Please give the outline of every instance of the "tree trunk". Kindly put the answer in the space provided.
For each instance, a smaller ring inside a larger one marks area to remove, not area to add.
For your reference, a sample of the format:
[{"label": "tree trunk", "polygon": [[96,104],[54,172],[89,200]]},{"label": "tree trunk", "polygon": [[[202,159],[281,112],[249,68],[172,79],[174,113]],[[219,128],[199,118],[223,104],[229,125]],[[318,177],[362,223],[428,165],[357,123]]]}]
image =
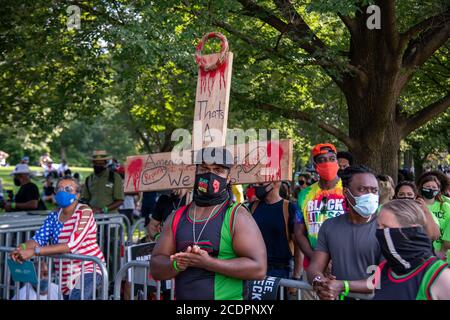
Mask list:
[{"label": "tree trunk", "polygon": [[349,125],[349,134],[352,144],[349,148],[354,155],[357,162],[368,166],[378,174],[389,174],[396,182],[398,173],[399,161],[398,153],[402,136],[401,127],[397,121],[397,102],[405,83],[401,70],[401,61],[399,53],[387,46],[386,35],[381,31],[371,31],[367,28],[365,18],[360,16],[357,32],[353,33],[349,55],[351,65],[356,66],[359,71],[344,76],[343,91],[347,101]]},{"label": "tree trunk", "polygon": [[421,156],[417,153],[414,153],[414,165],[415,181],[418,182],[419,177],[423,174],[424,170],[423,166],[428,156],[429,155]]}]

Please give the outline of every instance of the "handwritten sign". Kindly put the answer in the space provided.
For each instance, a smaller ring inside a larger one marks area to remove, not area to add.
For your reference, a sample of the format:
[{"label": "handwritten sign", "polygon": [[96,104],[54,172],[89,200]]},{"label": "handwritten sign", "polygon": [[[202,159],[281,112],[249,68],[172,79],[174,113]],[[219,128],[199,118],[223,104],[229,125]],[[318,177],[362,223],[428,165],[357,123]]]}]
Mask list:
[{"label": "handwritten sign", "polygon": [[[231,184],[255,183],[271,181],[292,180],[292,161],[293,147],[292,140],[279,140],[281,141],[258,142],[236,145],[226,146],[233,156],[235,164],[231,170]],[[182,160],[174,161],[172,153],[164,153],[134,156],[127,157],[124,186],[125,192],[152,191],[193,187],[195,179],[195,173],[196,167],[193,161],[197,153],[193,151],[184,151],[190,153],[188,164]]]},{"label": "handwritten sign", "polygon": [[[232,68],[233,54],[228,51],[228,43],[226,39],[222,34],[212,32],[205,35],[199,43],[197,47],[196,61],[198,65],[198,75],[196,95],[196,102],[194,116],[194,131],[192,145],[193,150],[199,150],[203,147],[219,147],[225,145],[226,137]],[[201,51],[208,38],[218,37],[221,41],[222,52],[206,55],[201,55]]]}]

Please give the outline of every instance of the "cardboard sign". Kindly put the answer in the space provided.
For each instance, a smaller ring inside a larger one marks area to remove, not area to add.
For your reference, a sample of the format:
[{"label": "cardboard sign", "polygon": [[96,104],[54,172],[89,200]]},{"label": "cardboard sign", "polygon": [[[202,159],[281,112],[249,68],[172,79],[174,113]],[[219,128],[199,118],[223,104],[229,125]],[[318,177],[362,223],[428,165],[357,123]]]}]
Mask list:
[{"label": "cardboard sign", "polygon": [[[185,188],[189,188],[194,186],[195,173],[196,167],[193,163],[197,152],[189,151],[185,151],[187,157],[173,159],[173,153],[164,153],[135,156],[131,156],[127,158],[124,184],[125,192],[131,192],[152,191]],[[235,164],[231,171],[231,184],[255,183],[273,181],[292,180],[292,161],[293,147],[292,140],[281,140],[278,142],[256,142],[248,144],[226,146],[233,156]]]},{"label": "cardboard sign", "polygon": [[[227,58],[217,69],[206,71],[199,67],[199,73],[197,82],[196,101],[194,117],[194,134],[192,139],[193,150],[198,150],[205,146],[216,147],[225,145],[227,128],[228,113],[232,68],[233,54],[228,52]],[[201,57],[207,62],[215,61],[219,58],[219,54],[209,54]]]}]

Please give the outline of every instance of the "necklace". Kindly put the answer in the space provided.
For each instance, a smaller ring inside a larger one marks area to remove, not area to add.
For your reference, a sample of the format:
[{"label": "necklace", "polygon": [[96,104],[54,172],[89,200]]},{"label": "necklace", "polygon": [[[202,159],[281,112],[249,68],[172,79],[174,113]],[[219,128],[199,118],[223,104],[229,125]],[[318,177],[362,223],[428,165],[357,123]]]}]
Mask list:
[{"label": "necklace", "polygon": [[[194,245],[198,245],[198,243],[205,228],[209,221],[210,221],[211,217],[215,215],[218,211],[218,207],[222,205],[223,205],[224,201],[223,203],[219,204],[214,207],[206,221],[201,230],[197,238],[196,237],[195,225],[196,217],[196,213],[194,209],[193,229],[193,239]],[[191,206],[189,210],[190,212],[193,206]]]}]

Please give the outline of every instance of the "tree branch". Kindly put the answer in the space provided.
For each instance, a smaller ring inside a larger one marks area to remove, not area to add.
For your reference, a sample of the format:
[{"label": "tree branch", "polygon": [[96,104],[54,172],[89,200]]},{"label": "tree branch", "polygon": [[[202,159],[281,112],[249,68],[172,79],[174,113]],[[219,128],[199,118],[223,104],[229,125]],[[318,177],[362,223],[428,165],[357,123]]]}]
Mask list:
[{"label": "tree branch", "polygon": [[397,30],[396,19],[395,1],[391,0],[379,0],[378,2],[380,6],[381,11],[381,15],[382,29],[384,36],[384,38],[391,53],[395,53],[398,49],[399,41],[399,34]]},{"label": "tree branch", "polygon": [[351,35],[355,34],[356,32],[357,25],[355,20],[350,18],[350,17],[342,15],[343,14],[338,13],[339,18],[340,18],[349,31]]},{"label": "tree branch", "polygon": [[304,49],[310,53],[315,53],[317,50],[326,48],[326,46],[314,33],[296,10],[290,0],[274,0],[275,3],[278,9],[281,13],[284,18],[288,23],[288,27],[293,30],[300,39],[304,39],[303,41],[309,38],[313,47],[309,50],[309,40],[308,43],[308,47]]},{"label": "tree branch", "polygon": [[450,107],[450,93],[447,93],[447,95],[441,99],[433,103],[417,112],[406,120],[406,124],[402,131],[402,136],[405,137],[411,132],[420,127],[432,119],[445,111]]},{"label": "tree branch", "polygon": [[[290,58],[283,54],[283,52],[278,49],[278,42],[275,48],[268,47],[256,40],[235,29],[229,24],[223,21],[219,21],[215,20],[217,21],[213,21],[213,25],[214,25],[225,30],[229,33],[237,37],[251,46],[261,48],[268,53],[274,56],[294,64],[297,66],[316,65],[321,65],[318,61],[312,58],[308,59],[305,63],[298,63],[294,61]],[[281,37],[282,35],[281,33],[278,41]]]},{"label": "tree branch", "polygon": [[241,14],[255,18],[256,18],[266,23],[280,32],[287,35],[298,47],[304,50],[311,55],[312,58],[316,59],[318,63],[333,80],[342,91],[343,89],[343,83],[341,78],[336,73],[336,61],[331,59],[325,60],[323,53],[329,49],[326,46],[314,33],[295,10],[292,4],[287,0],[274,0],[277,4],[284,17],[288,22],[287,24],[271,12],[260,6],[251,0],[238,0],[242,5],[244,9]]},{"label": "tree branch", "polygon": [[433,19],[429,18],[420,24],[415,26],[402,36],[402,41],[406,41],[411,39],[413,35],[419,35],[417,39],[409,41],[409,45],[407,47],[403,56],[403,65],[410,73],[414,71],[415,68],[419,67],[429,59],[434,53],[438,49],[447,41],[450,36],[450,8],[446,12],[441,14],[439,18]]},{"label": "tree branch", "polygon": [[406,45],[409,41],[415,38],[421,33],[425,31],[430,28],[438,26],[449,21],[450,9],[449,7],[446,11],[439,14],[428,18],[420,22],[413,26],[408,30],[400,35],[401,45],[407,46]]},{"label": "tree branch", "polygon": [[[294,119],[308,122],[312,123],[316,123],[311,115],[306,112],[299,110],[295,110],[282,108],[271,104],[265,103],[254,103],[253,105],[258,109],[274,113],[288,119]],[[332,135],[345,144],[349,148],[353,148],[354,144],[353,140],[345,133],[339,129],[322,121],[317,121],[317,126],[324,131]]]}]

